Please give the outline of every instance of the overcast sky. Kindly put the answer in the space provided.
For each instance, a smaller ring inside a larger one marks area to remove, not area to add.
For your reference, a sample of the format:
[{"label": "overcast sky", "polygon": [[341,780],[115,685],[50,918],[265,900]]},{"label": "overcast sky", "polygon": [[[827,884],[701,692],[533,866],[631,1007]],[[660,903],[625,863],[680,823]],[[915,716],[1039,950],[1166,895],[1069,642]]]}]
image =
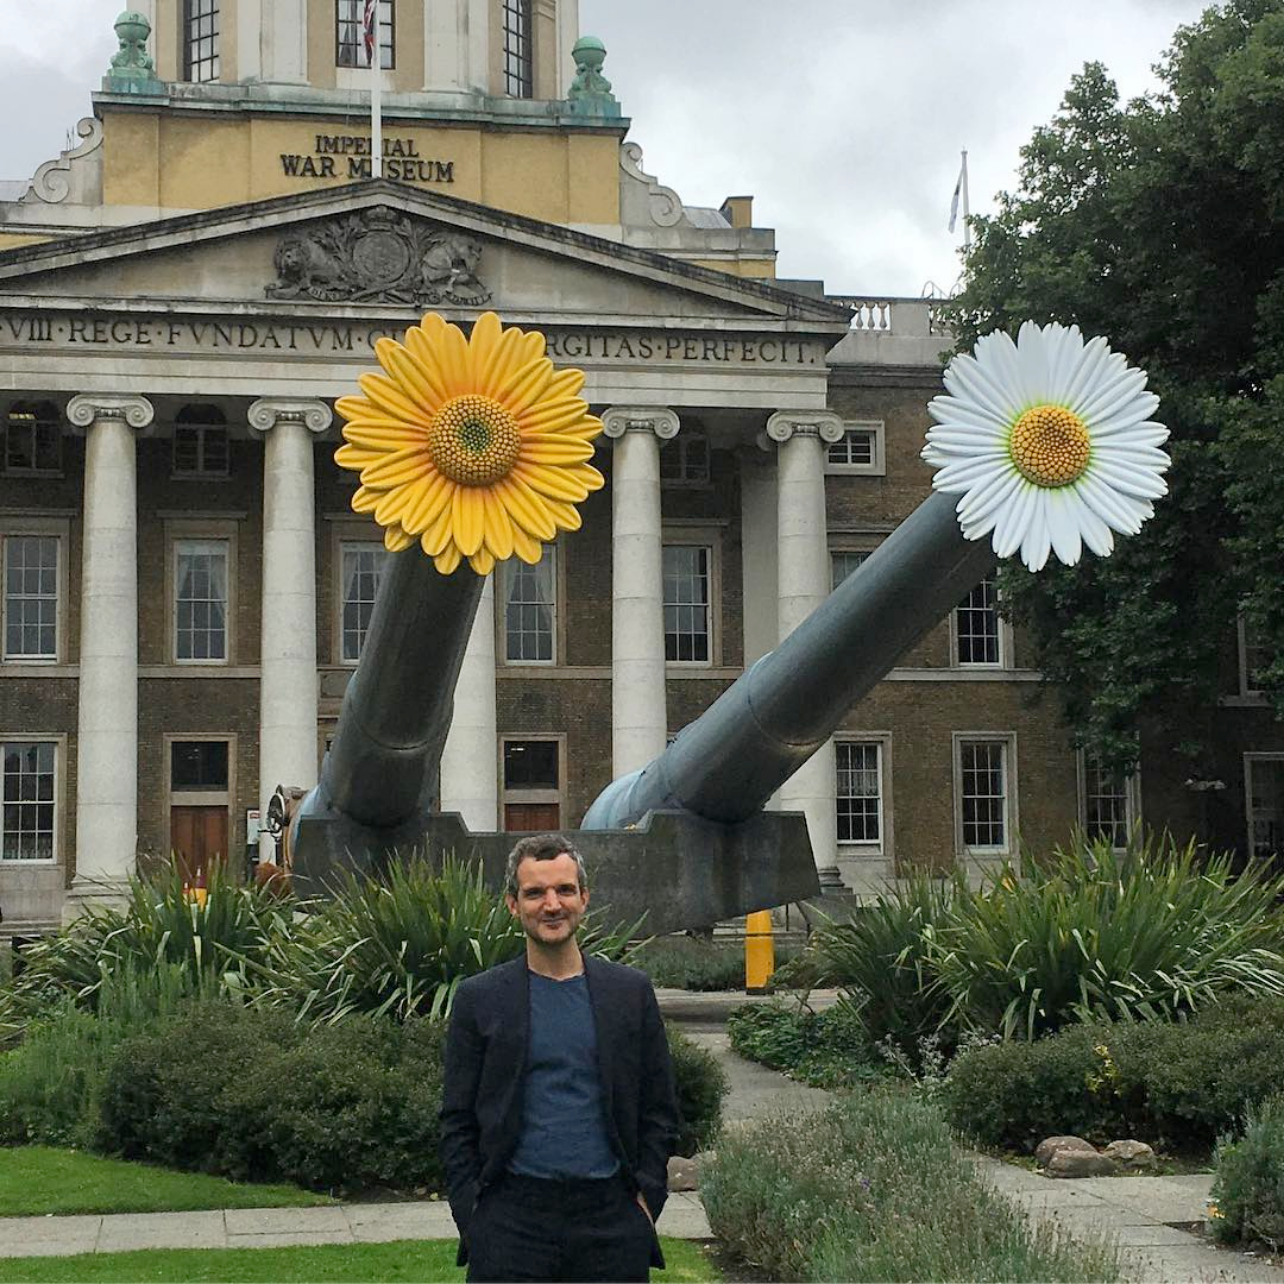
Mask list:
[{"label": "overcast sky", "polygon": [[[1072,74],[1090,59],[1104,61],[1127,97],[1155,87],[1151,70],[1179,24],[1195,20],[1206,5],[1196,0],[893,0],[580,0],[582,31],[600,36],[609,50],[605,70],[644,150],[644,168],[691,204],[716,206],[728,195],[752,194],[756,225],[776,228],[780,276],[823,278],[831,292],[918,295],[929,281],[946,290],[958,276],[957,243],[946,229],[961,148],[967,147],[973,212],[989,210],[994,193],[1013,184],[1020,145],[1054,113]],[[111,27],[123,0],[0,0],[0,11],[13,8],[0,56],[0,179],[23,179],[63,147],[117,45]]]}]

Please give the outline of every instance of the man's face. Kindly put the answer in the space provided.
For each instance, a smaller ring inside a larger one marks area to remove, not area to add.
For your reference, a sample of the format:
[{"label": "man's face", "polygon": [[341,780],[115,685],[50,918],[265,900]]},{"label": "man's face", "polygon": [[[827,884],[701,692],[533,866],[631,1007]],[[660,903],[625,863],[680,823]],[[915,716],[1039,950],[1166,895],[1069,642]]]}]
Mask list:
[{"label": "man's face", "polygon": [[549,860],[523,859],[516,869],[517,895],[505,898],[511,913],[518,918],[527,936],[536,943],[547,946],[560,945],[573,937],[586,910],[589,898],[587,889],[581,891],[578,882],[578,868],[574,858],[564,852]]}]

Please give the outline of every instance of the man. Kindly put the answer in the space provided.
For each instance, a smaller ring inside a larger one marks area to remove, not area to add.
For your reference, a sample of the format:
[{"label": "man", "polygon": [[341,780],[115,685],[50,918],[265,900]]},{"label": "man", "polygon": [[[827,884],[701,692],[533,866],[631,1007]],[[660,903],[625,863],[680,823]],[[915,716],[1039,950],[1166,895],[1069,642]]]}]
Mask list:
[{"label": "man", "polygon": [[520,839],[507,859],[506,902],[527,936],[524,956],[463,981],[455,994],[445,1056],[441,1144],[452,1214],[461,1234],[459,1262],[469,1264],[468,1280],[647,1281],[650,1265],[664,1266],[653,1224],[666,1198],[667,1163],[678,1119],[667,1040],[650,980],[641,972],[582,955],[575,936],[590,899],[582,857],[562,835],[546,834]]}]

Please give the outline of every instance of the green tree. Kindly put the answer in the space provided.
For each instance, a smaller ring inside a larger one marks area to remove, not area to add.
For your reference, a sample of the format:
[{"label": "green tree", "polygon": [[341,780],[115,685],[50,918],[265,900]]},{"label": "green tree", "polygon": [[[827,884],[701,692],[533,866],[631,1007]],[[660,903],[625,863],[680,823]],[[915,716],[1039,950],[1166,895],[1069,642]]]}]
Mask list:
[{"label": "green tree", "polygon": [[1228,665],[1236,615],[1241,612],[1274,660],[1259,677],[1279,716],[1284,717],[1284,237],[1284,0],[1230,0],[1177,33],[1159,68],[1161,92],[1123,104],[1103,65],[1089,64],[1074,78],[1057,115],[1024,146],[1016,191],[1001,193],[994,216],[976,218],[963,290],[952,309],[962,351],[991,329],[1015,330],[1023,319],[1077,323],[1087,335],[1103,334],[1134,363],[1146,368],[1171,434],[1170,494],[1138,537],[1121,541],[1114,556],[1030,575],[1018,565],[1004,567],[1000,580],[1008,611],[1034,635],[1040,668],[1058,683],[1074,738],[1120,769],[1135,761],[1138,728],[1158,733],[1188,756],[1195,774],[1211,742],[1217,698],[1234,685]]}]

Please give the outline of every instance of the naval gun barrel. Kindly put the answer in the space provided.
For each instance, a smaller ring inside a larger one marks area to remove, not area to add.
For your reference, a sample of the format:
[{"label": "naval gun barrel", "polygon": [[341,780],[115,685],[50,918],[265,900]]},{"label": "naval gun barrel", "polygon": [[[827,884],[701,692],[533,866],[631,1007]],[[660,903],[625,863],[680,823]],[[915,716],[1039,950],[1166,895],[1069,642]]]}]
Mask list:
[{"label": "naval gun barrel", "polygon": [[452,717],[454,693],[466,646],[485,581],[465,564],[450,576],[438,574],[431,560],[414,548],[388,556],[358,666],[345,691],[336,734],[323,763],[320,782],[300,807],[301,816],[337,813],[358,826],[387,831],[405,824],[428,808],[435,788],[441,754]]},{"label": "naval gun barrel", "polygon": [[682,730],[665,752],[642,769],[613,781],[591,806],[582,824],[585,829],[619,828],[638,823],[651,810],[683,810],[708,820],[726,823],[743,822],[760,810],[774,793],[830,737],[850,708],[892,669],[905,652],[967,594],[997,562],[989,540],[969,541],[962,536],[955,511],[956,497],[934,493],[799,626],[736,681],[705,713]]}]

